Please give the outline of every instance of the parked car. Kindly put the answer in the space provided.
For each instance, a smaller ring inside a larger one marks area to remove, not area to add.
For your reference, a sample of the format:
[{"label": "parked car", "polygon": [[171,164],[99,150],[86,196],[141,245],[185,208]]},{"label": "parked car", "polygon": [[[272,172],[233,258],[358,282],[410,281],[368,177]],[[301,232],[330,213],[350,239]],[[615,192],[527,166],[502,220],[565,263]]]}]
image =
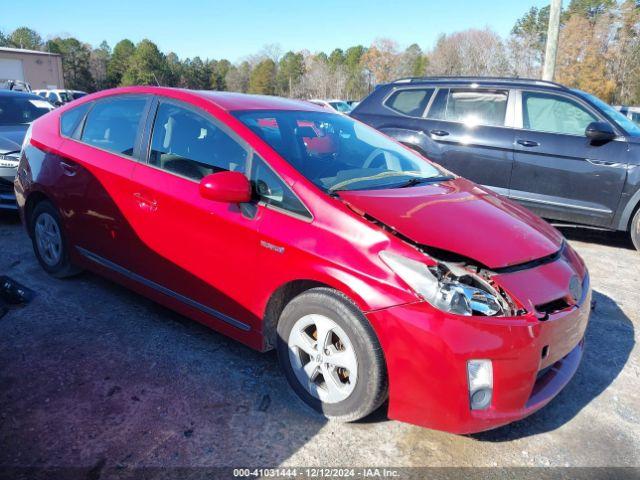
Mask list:
[{"label": "parked car", "polygon": [[9,90],[25,92],[32,92],[30,84],[24,81],[20,80],[4,80],[0,82],[0,90]]},{"label": "parked car", "polygon": [[640,107],[634,106],[615,106],[614,108],[619,111],[624,115],[635,123],[640,125]]},{"label": "parked car", "polygon": [[0,90],[0,210],[13,210],[17,209],[14,193],[13,183],[15,178],[20,154],[21,145],[26,132],[31,122],[53,109],[50,104],[34,94],[10,90]]},{"label": "parked car", "polygon": [[380,86],[352,112],[352,116],[382,131],[448,169],[521,203],[543,217],[551,220],[630,232],[634,245],[640,250],[640,127],[612,107],[592,95],[551,82],[518,79],[441,77],[405,79]]},{"label": "parked car", "polygon": [[87,94],[86,92],[76,90],[54,89],[40,89],[33,92],[42,97],[47,99],[51,103],[55,106],[60,106],[79,98],[80,98]]},{"label": "parked car", "polygon": [[360,102],[361,101],[351,100],[346,101],[352,111]]},{"label": "parked car", "polygon": [[[579,366],[590,309],[591,289],[585,264],[557,230],[524,208],[442,168],[364,124],[306,102],[273,97],[149,87],[128,87],[93,94],[60,108],[34,124],[24,148],[15,186],[21,215],[42,268],[55,277],[66,277],[85,267],[261,351],[275,348],[288,382],[303,401],[328,417],[348,421],[366,416],[389,398],[389,417],[437,429],[463,433],[489,429],[522,418],[544,406],[564,388]],[[311,138],[331,139],[316,144]]]},{"label": "parked car", "polygon": [[351,108],[347,102],[338,99],[330,100],[312,99],[308,101],[310,102],[328,109],[336,111],[340,113],[347,114],[351,111]]}]

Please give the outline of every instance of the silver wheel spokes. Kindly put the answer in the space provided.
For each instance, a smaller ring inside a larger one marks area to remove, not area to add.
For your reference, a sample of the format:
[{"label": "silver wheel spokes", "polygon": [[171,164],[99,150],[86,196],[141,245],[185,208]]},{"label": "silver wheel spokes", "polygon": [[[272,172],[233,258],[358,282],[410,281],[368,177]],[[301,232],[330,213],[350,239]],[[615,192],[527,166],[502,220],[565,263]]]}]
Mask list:
[{"label": "silver wheel spokes", "polygon": [[47,265],[52,266],[56,265],[60,261],[62,250],[62,240],[59,228],[53,217],[47,213],[43,213],[38,216],[35,228],[35,234],[37,247],[40,255],[43,260]]},{"label": "silver wheel spokes", "polygon": [[302,317],[294,325],[288,338],[289,357],[294,371],[298,380],[311,395],[325,403],[337,403],[347,398],[352,392],[356,385],[358,370],[358,364],[354,348],[346,334],[334,321],[322,315],[313,314]]}]

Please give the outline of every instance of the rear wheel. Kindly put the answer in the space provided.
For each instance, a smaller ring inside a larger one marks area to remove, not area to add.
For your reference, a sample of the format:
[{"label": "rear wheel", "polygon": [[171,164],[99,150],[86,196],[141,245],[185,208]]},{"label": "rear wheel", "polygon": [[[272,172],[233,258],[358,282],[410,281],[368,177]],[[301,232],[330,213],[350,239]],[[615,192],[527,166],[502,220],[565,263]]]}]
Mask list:
[{"label": "rear wheel", "polygon": [[640,208],[638,208],[632,220],[630,227],[630,235],[633,243],[636,249],[640,252]]},{"label": "rear wheel", "polygon": [[30,220],[31,236],[34,250],[37,260],[45,271],[55,277],[62,278],[77,274],[80,270],[70,263],[69,257],[68,246],[65,238],[58,212],[52,203],[44,199],[34,207]]},{"label": "rear wheel", "polygon": [[278,324],[278,355],[280,363],[292,388],[303,401],[326,417],[346,421],[353,421],[364,417],[378,408],[387,397],[387,377],[383,353],[376,336],[366,318],[353,303],[337,291],[327,288],[314,288],[296,297],[285,307]]}]

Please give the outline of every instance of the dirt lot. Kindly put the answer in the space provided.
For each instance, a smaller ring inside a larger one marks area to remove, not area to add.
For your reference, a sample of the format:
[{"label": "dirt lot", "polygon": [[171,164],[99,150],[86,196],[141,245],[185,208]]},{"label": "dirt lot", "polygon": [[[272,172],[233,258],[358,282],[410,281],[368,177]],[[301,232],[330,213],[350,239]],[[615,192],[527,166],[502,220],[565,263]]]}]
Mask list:
[{"label": "dirt lot", "polygon": [[36,263],[29,240],[14,216],[0,216],[0,274],[7,274],[38,292],[27,307],[14,309],[0,320],[0,467],[80,466],[94,468],[88,478],[99,478],[101,468],[129,469],[142,466],[253,466],[300,465],[313,466],[640,466],[640,352],[637,343],[640,326],[640,256],[623,236],[569,229],[564,231],[590,268],[597,306],[588,329],[586,354],[576,377],[549,406],[524,421],[477,436],[457,436],[387,420],[383,409],[362,422],[348,425],[328,422],[303,406],[290,390],[278,367],[274,353],[259,354],[91,273],[63,281],[49,278]]}]

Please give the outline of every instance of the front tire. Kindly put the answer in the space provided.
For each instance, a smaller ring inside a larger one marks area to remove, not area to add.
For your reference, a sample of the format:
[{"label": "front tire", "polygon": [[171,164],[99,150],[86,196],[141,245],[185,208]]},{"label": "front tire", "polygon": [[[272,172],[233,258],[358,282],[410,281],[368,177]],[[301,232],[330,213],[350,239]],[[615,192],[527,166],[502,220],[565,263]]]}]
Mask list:
[{"label": "front tire", "polygon": [[640,251],[640,208],[638,208],[631,222],[630,227],[630,233],[631,239],[636,249],[636,250]]},{"label": "front tire", "polygon": [[30,220],[30,231],[35,255],[42,268],[51,275],[57,278],[64,278],[77,274],[80,270],[71,263],[69,257],[68,244],[65,237],[60,217],[57,210],[51,202],[44,200],[36,205],[32,213]]},{"label": "front tire", "polygon": [[357,306],[341,293],[328,288],[314,288],[294,298],[285,308],[281,315],[277,328],[278,336],[277,348],[279,361],[289,383],[298,396],[307,404],[326,417],[346,422],[363,418],[381,406],[386,399],[388,388],[386,367],[382,350],[373,329]]}]

